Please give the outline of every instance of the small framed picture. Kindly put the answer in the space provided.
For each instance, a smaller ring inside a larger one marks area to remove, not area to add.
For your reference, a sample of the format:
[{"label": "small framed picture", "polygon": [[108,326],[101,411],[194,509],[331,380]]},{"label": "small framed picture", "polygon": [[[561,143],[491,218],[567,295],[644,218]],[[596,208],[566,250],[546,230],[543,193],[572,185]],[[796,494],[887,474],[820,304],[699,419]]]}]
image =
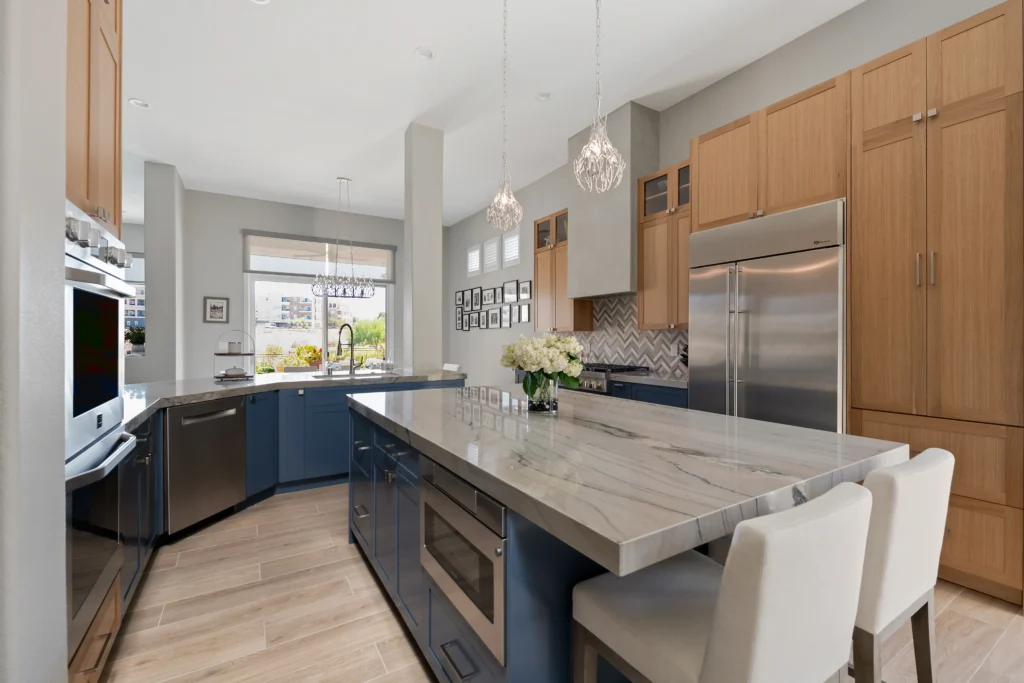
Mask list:
[{"label": "small framed picture", "polygon": [[481,312],[474,312],[470,314],[470,321],[471,327],[479,328],[480,324]]},{"label": "small framed picture", "polygon": [[495,290],[495,304],[499,304],[503,303],[503,288],[498,286]]},{"label": "small framed picture", "polygon": [[500,406],[501,393],[499,389],[495,388],[488,388],[488,392],[487,401],[490,408],[498,409]]},{"label": "small framed picture", "polygon": [[472,309],[472,290],[468,289],[463,291],[463,304],[464,308],[467,312]]},{"label": "small framed picture", "polygon": [[504,283],[503,288],[503,303],[512,303],[518,301],[519,297],[519,280],[515,280]]},{"label": "small framed picture", "polygon": [[489,325],[488,314],[487,316],[488,311],[481,311],[480,316],[479,325],[480,329],[488,329]]},{"label": "small framed picture", "polygon": [[463,330],[462,329],[462,320],[463,316],[460,314],[456,316],[455,325],[455,329],[459,331]]},{"label": "small framed picture", "polygon": [[501,312],[501,327],[511,327],[511,305],[503,305],[500,310]]},{"label": "small framed picture", "polygon": [[463,291],[457,291],[456,294],[456,306],[462,306],[463,304]]},{"label": "small framed picture", "polygon": [[495,303],[494,298],[494,289],[491,288],[483,290],[482,295],[482,305],[492,305]]},{"label": "small framed picture", "polygon": [[499,328],[501,325],[501,313],[500,308],[495,308],[487,310],[488,318],[488,328],[493,329]]},{"label": "small framed picture", "polygon": [[518,287],[518,300],[528,300],[532,298],[532,280],[528,280],[526,281],[520,281]]},{"label": "small framed picture", "polygon": [[482,304],[482,288],[478,287],[472,290],[472,301],[471,310],[476,311],[480,311]]},{"label": "small framed picture", "polygon": [[461,329],[464,331],[468,331],[470,328],[470,314],[464,313],[462,317],[462,325]]},{"label": "small framed picture", "polygon": [[229,323],[229,299],[225,297],[217,297],[203,296],[203,323]]},{"label": "small framed picture", "polygon": [[531,304],[520,304],[520,323],[527,323],[531,322]]},{"label": "small framed picture", "polygon": [[511,308],[511,324],[518,324],[520,321],[520,306],[514,304]]},{"label": "small framed picture", "polygon": [[469,387],[469,397],[471,401],[479,401],[479,395],[480,391],[479,387]]},{"label": "small framed picture", "polygon": [[464,308],[461,306],[457,306],[456,309],[456,318],[461,318],[462,314],[463,316]]}]

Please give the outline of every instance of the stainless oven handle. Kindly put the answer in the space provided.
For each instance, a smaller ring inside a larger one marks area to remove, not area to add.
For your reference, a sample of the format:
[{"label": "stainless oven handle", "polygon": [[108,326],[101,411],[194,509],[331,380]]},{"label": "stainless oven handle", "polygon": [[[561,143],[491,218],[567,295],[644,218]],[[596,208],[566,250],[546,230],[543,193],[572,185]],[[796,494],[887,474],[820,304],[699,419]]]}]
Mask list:
[{"label": "stainless oven handle", "polygon": [[66,479],[66,492],[71,492],[100,480],[109,474],[123,461],[134,448],[137,440],[135,436],[126,432],[120,436],[121,443],[99,466]]},{"label": "stainless oven handle", "polygon": [[71,281],[103,288],[107,289],[125,298],[133,297],[137,294],[135,288],[125,284],[116,278],[110,276],[103,273],[65,266],[65,279]]},{"label": "stainless oven handle", "polygon": [[[441,645],[440,649],[447,663],[457,678],[459,683],[466,681],[476,675],[479,671],[475,666],[457,640],[452,640]],[[457,647],[466,661],[473,667],[471,671],[467,673],[463,673],[453,659],[448,650],[453,647]]]},{"label": "stainless oven handle", "polygon": [[233,416],[237,414],[237,408],[233,408],[202,414],[197,416],[183,417],[181,421],[182,426],[187,426],[214,420]]}]

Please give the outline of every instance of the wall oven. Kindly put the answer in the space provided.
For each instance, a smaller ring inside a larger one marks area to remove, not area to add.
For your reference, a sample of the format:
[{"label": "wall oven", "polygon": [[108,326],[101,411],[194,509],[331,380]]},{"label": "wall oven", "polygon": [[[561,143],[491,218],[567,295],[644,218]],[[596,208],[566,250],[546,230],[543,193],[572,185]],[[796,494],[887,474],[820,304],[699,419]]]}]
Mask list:
[{"label": "wall oven", "polygon": [[505,576],[506,508],[430,460],[423,458],[421,462],[421,565],[434,582],[501,664],[505,665]]}]

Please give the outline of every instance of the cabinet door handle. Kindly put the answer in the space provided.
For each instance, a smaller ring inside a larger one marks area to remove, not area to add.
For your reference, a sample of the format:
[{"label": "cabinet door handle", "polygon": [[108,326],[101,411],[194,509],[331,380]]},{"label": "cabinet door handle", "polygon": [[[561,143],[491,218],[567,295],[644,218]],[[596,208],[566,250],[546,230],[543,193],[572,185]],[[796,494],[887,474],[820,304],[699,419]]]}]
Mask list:
[{"label": "cabinet door handle", "polygon": [[357,452],[362,452],[370,450],[370,446],[358,446],[356,449]]},{"label": "cabinet door handle", "polygon": [[[440,649],[447,663],[460,683],[467,680],[476,675],[478,671],[457,640],[453,640],[441,645]],[[471,669],[468,673],[463,673],[461,669],[454,660],[449,649],[456,649]]]},{"label": "cabinet door handle", "polygon": [[913,122],[919,122],[923,119],[923,115],[921,112],[917,112],[913,114],[912,119]]},{"label": "cabinet door handle", "polygon": [[[359,504],[353,507],[353,512],[356,512],[356,519],[362,519],[368,517],[370,513],[369,512],[365,505]],[[362,509],[362,512],[359,510]]]},{"label": "cabinet door handle", "polygon": [[927,111],[927,116],[930,118],[936,117],[938,113],[936,108],[932,108]]},{"label": "cabinet door handle", "polygon": [[763,217],[764,215],[764,211],[762,210],[758,210],[756,214],[758,218],[759,217]]},{"label": "cabinet door handle", "polygon": [[748,212],[747,216],[749,220],[750,219],[754,218],[754,212]]},{"label": "cabinet door handle", "polygon": [[929,254],[929,278],[930,284],[934,286],[936,284],[935,267],[935,251],[931,251]]},{"label": "cabinet door handle", "polygon": [[385,480],[388,483],[393,483],[396,478],[396,474],[393,470],[388,470],[384,472]]},{"label": "cabinet door handle", "polygon": [[921,286],[921,253],[919,252],[915,254],[915,286]]}]

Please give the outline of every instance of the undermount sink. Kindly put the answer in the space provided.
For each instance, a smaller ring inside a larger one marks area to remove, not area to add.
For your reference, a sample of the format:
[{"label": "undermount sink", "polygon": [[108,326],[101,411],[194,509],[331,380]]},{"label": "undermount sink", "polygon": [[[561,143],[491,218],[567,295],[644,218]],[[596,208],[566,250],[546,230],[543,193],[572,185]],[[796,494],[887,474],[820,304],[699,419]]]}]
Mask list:
[{"label": "undermount sink", "polygon": [[387,373],[373,373],[351,374],[345,372],[341,372],[332,375],[324,374],[320,374],[312,375],[311,378],[319,380],[332,380],[337,381],[359,379],[374,379],[394,376]]}]

